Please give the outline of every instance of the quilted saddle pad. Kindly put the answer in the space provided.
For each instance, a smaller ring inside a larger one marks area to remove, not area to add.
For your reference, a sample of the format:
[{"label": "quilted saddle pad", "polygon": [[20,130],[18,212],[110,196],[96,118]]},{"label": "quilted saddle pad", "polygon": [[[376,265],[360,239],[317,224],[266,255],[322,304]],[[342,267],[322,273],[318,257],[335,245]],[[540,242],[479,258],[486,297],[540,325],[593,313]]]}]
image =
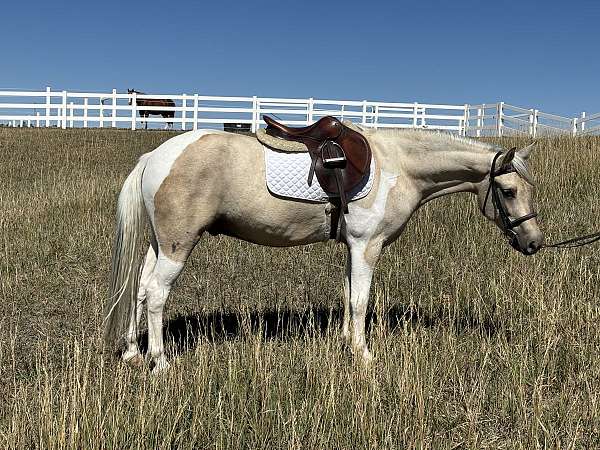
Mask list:
[{"label": "quilted saddle pad", "polygon": [[[272,194],[282,197],[324,203],[328,201],[330,197],[337,197],[337,194],[328,194],[322,189],[315,176],[310,187],[307,181],[310,168],[312,162],[309,153],[286,153],[273,150],[263,145],[265,153],[266,176],[267,188]],[[362,182],[347,196],[349,201],[357,200],[366,196],[370,191],[373,185],[375,170],[375,161],[372,157],[369,176],[364,178]]]}]

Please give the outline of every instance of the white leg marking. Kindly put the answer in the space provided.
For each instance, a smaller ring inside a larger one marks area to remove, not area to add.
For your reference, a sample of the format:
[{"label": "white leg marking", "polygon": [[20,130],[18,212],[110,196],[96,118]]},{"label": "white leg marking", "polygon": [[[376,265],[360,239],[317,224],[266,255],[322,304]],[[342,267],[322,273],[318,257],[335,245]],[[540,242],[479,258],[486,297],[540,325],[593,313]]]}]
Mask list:
[{"label": "white leg marking", "polygon": [[166,301],[173,284],[184,267],[184,263],[172,261],[160,252],[156,264],[146,288],[148,317],[148,352],[151,360],[154,364],[152,372],[156,374],[169,368],[169,364],[164,353],[164,347],[162,331],[163,321],[163,312]]},{"label": "white leg marking", "polygon": [[366,246],[358,245],[352,249],[350,310],[353,329],[351,346],[356,355],[364,362],[368,364],[373,359],[367,347],[365,333],[366,314],[373,271],[379,255],[379,249],[374,248],[369,260],[365,257]]},{"label": "white leg marking", "polygon": [[156,261],[156,255],[152,246],[150,246],[146,256],[139,283],[136,308],[131,312],[128,330],[126,337],[127,350],[123,353],[122,357],[123,361],[127,362],[132,365],[137,366],[141,364],[142,360],[137,341],[140,320],[143,311],[143,307],[146,301],[146,290],[149,279],[155,267]]}]

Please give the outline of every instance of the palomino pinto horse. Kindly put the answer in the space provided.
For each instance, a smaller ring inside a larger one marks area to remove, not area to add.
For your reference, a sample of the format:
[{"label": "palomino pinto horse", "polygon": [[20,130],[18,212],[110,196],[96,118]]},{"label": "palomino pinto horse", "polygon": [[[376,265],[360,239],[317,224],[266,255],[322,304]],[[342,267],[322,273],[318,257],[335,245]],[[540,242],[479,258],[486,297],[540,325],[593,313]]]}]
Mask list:
[{"label": "palomino pinto horse", "polygon": [[[164,306],[170,291],[192,250],[203,233],[224,234],[265,246],[297,246],[329,240],[333,204],[290,201],[270,195],[265,180],[265,158],[263,146],[253,137],[208,130],[196,130],[173,137],[148,154],[143,155],[125,182],[118,199],[116,236],[112,262],[111,294],[105,310],[105,340],[112,345],[118,342],[125,345],[122,360],[137,366],[143,361],[137,342],[137,333],[143,305],[147,305],[148,327],[148,354],[155,373],[169,368],[164,352],[162,329]],[[372,359],[365,338],[365,319],[373,271],[383,248],[398,238],[412,214],[425,203],[442,196],[459,192],[470,192],[476,196],[481,212],[507,235],[512,246],[526,255],[534,254],[542,246],[543,236],[538,227],[532,207],[533,181],[526,165],[532,145],[520,150],[503,150],[486,143],[434,132],[360,129],[370,144],[375,162],[376,172],[372,191],[365,197],[350,203],[341,237],[348,250],[344,287],[344,313],[342,333],[356,357],[367,363]],[[146,218],[151,225],[151,240],[140,275],[137,257]]]},{"label": "palomino pinto horse", "polygon": [[[144,99],[136,98],[136,105],[139,107],[174,107],[176,106],[173,100],[169,99]],[[159,115],[165,118],[174,118],[175,111],[171,110],[147,110],[139,109],[140,116],[144,119],[147,119],[150,115]],[[128,89],[128,95],[133,93],[145,95],[144,93],[132,89]],[[165,125],[165,129],[173,127],[173,122],[167,122]],[[147,120],[144,120],[145,128],[147,130]],[[128,104],[132,105],[132,100],[130,99]]]}]

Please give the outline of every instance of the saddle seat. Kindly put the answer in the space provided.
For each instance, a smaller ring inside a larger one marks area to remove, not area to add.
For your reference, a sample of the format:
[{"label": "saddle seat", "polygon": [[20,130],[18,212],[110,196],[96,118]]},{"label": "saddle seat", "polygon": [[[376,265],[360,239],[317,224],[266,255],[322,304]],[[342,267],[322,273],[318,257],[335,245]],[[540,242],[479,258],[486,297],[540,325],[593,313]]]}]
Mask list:
[{"label": "saddle seat", "polygon": [[290,137],[320,141],[337,138],[342,132],[344,125],[335,118],[330,116],[324,117],[313,124],[305,127],[289,127],[282,124],[267,116],[262,117],[267,124],[267,133],[285,139]]},{"label": "saddle seat", "polygon": [[[283,140],[299,142],[305,145],[312,159],[312,163],[308,178],[308,184],[311,185],[315,175],[324,191],[334,197],[339,196],[339,203],[344,214],[348,213],[347,196],[364,180],[368,178],[372,154],[368,141],[362,134],[345,125],[333,116],[325,116],[312,125],[305,127],[288,127],[267,116],[262,116],[267,125],[266,134]],[[336,225],[336,239],[339,239],[339,229]],[[344,222],[343,217],[339,224]]]}]

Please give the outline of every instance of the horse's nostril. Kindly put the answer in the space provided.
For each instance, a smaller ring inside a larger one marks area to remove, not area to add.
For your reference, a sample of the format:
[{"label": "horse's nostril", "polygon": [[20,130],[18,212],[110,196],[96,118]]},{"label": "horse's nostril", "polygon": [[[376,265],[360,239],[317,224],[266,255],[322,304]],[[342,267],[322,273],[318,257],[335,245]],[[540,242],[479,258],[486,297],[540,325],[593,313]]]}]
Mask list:
[{"label": "horse's nostril", "polygon": [[530,254],[532,254],[538,251],[540,247],[540,243],[536,241],[530,241],[528,245],[527,249]]}]

